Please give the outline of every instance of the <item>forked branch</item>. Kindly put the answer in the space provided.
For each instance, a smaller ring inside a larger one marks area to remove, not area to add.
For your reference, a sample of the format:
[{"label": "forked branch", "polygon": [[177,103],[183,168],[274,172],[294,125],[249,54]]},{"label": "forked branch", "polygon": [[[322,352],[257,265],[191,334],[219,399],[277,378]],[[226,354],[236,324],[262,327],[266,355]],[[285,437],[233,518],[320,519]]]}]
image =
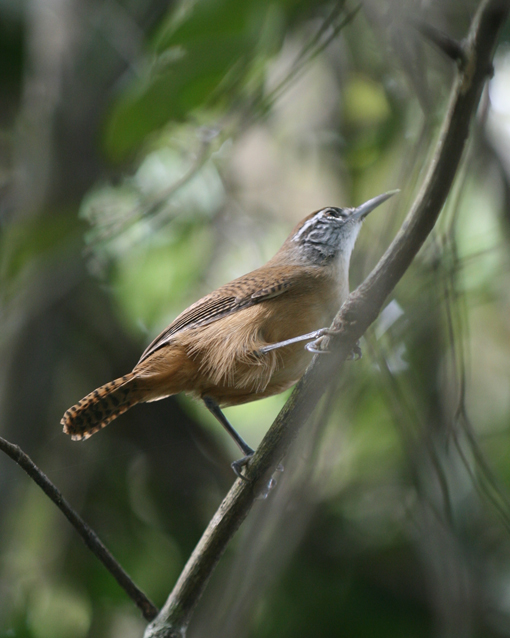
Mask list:
[{"label": "forked branch", "polygon": [[507,17],[509,10],[509,0],[483,0],[473,20],[468,36],[459,47],[463,56],[451,93],[448,107],[436,150],[421,189],[401,229],[376,267],[362,285],[351,294],[334,320],[333,327],[342,332],[331,340],[333,355],[316,358],[267,433],[249,465],[248,474],[250,482],[237,480],[217,511],[195,549],[159,615],[146,629],[145,638],[180,638],[184,636],[193,611],[215,566],[232,537],[247,515],[258,493],[265,488],[270,477],[299,431],[305,424],[322,394],[359,339],[379,314],[387,298],[404,274],[436,223],[454,179],[485,82],[492,67],[492,59],[499,32]]}]

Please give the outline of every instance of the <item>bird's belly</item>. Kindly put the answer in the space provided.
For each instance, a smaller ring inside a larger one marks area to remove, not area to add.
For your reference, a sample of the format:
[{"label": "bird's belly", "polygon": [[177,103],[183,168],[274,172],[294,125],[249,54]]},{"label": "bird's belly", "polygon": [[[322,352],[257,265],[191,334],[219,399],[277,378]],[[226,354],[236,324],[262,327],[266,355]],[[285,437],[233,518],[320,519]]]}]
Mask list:
[{"label": "bird's belly", "polygon": [[[290,357],[288,353],[280,354],[276,367],[267,377],[264,372],[260,370],[259,366],[242,363],[236,363],[232,382],[205,383],[199,392],[200,396],[210,396],[221,406],[230,406],[237,405],[279,394],[295,384],[303,374],[312,359],[312,355],[304,349],[303,344],[298,344],[299,353],[293,353]],[[289,346],[285,349],[294,348],[295,346]]]},{"label": "bird's belly", "polygon": [[303,374],[312,359],[312,354],[305,349],[305,342],[299,342],[263,354],[257,351],[263,346],[300,336],[330,325],[334,313],[320,304],[305,308],[299,300],[289,300],[283,315],[277,306],[274,311],[268,303],[262,308],[254,308],[238,313],[222,326],[220,321],[205,328],[199,341],[203,346],[196,353],[190,352],[198,364],[200,381],[192,391],[195,396],[210,396],[219,404],[224,406],[240,404],[278,394],[295,384]]}]

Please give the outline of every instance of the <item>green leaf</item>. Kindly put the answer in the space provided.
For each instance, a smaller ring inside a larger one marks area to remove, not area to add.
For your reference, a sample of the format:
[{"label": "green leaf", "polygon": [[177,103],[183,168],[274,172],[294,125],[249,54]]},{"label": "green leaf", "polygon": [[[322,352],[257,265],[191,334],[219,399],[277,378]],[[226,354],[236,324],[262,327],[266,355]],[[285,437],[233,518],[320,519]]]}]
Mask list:
[{"label": "green leaf", "polygon": [[114,159],[120,159],[142,143],[145,137],[170,121],[183,121],[194,110],[208,102],[228,72],[243,57],[243,41],[235,36],[220,42],[212,40],[203,40],[192,45],[178,58],[148,79],[133,86],[129,92],[119,100],[113,111],[107,127],[105,140],[107,153]]}]

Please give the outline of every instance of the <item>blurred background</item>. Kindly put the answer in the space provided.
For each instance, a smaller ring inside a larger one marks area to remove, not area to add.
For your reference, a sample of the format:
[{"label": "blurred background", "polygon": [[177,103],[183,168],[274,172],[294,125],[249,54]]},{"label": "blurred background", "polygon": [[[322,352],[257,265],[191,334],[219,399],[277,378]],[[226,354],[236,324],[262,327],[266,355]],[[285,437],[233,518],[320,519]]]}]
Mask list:
[{"label": "blurred background", "polygon": [[[132,369],[146,345],[186,306],[219,285],[258,266],[272,256],[297,221],[321,206],[357,205],[389,188],[403,191],[368,219],[358,241],[351,268],[351,288],[359,284],[384,252],[402,222],[428,167],[454,74],[453,64],[421,38],[413,24],[421,19],[460,39],[465,36],[478,2],[465,0],[377,0],[325,2],[314,0],[0,0],[0,434],[25,450],[80,512],[151,600],[162,605],[199,537],[235,478],[229,464],[240,454],[203,407],[182,396],[136,407],[82,445],[61,433],[62,412],[92,389]],[[495,637],[510,636],[510,30],[506,26],[496,55],[494,75],[484,94],[467,152],[440,222],[361,345],[364,358],[347,364],[295,445],[268,499],[258,501],[218,568],[190,626],[189,637]],[[146,626],[139,612],[40,489],[6,456],[0,455],[0,638],[136,638]],[[248,442],[256,447],[288,396],[284,395],[225,411]]]}]

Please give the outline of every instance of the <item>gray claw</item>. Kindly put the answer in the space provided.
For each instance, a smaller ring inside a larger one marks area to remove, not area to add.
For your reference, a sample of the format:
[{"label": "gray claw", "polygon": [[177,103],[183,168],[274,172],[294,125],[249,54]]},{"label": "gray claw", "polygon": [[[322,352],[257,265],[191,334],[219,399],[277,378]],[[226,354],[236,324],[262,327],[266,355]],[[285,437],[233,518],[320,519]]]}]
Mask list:
[{"label": "gray claw", "polygon": [[342,331],[328,328],[323,328],[315,332],[316,338],[304,346],[310,352],[314,354],[328,354],[331,352],[329,350],[320,348],[320,345],[322,338],[332,336],[339,334]]},{"label": "gray claw", "polygon": [[245,467],[249,462],[253,455],[253,451],[251,454],[245,456],[238,460],[233,462],[231,465],[232,468],[237,477],[247,482],[249,482],[250,479],[243,475],[241,471],[243,467]]},{"label": "gray claw", "polygon": [[314,354],[330,354],[330,350],[319,349],[315,347],[314,348],[314,343],[310,343],[305,346],[305,347],[308,351]]},{"label": "gray claw", "polygon": [[310,342],[305,345],[305,349],[314,354],[329,354],[330,352],[329,350],[323,349],[320,348],[320,339],[323,337],[318,337],[320,338],[315,340],[311,342]]},{"label": "gray claw", "polygon": [[346,359],[356,361],[361,359],[362,357],[362,351],[358,341],[354,346],[351,353],[350,354]]}]

